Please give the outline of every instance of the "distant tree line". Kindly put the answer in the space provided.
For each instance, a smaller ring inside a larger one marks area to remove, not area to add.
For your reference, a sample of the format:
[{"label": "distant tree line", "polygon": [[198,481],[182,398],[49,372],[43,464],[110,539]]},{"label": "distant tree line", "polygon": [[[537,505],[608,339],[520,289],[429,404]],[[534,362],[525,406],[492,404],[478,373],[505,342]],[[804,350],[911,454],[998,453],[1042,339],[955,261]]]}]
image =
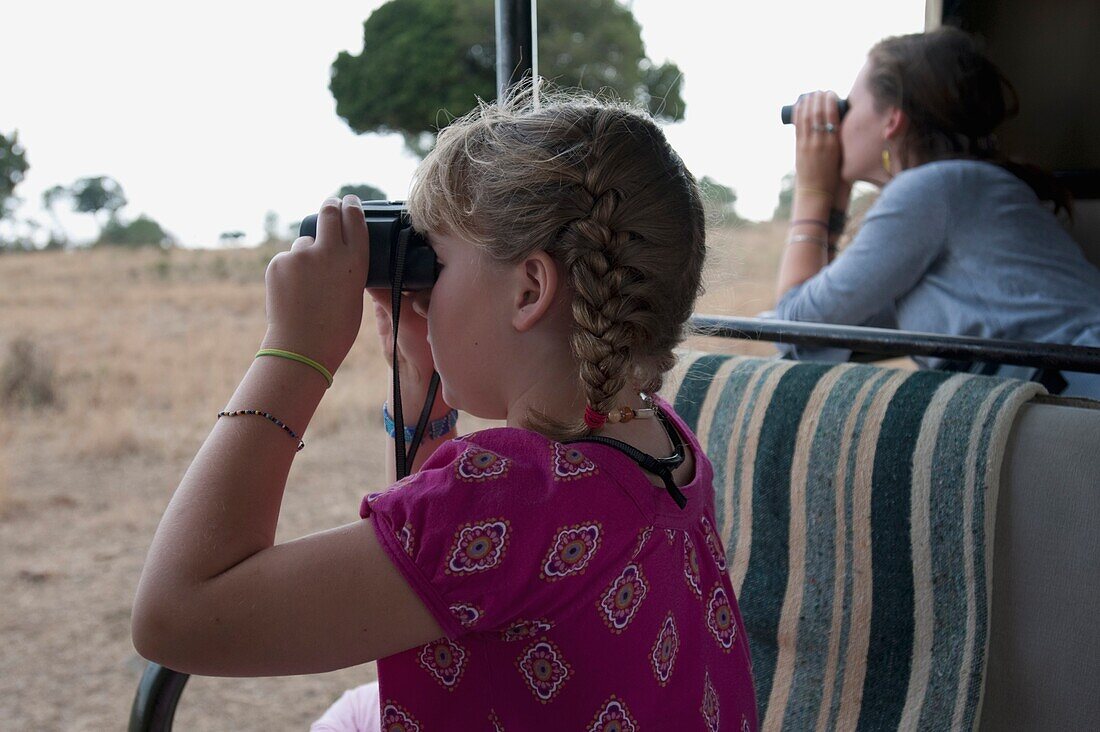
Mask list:
[{"label": "distant tree line", "polygon": [[[62,224],[57,212],[62,205],[68,206],[72,212],[92,215],[99,229],[99,234],[90,246],[110,245],[128,247],[156,246],[169,247],[175,244],[174,238],[149,216],[142,214],[132,220],[127,220],[120,215],[120,211],[128,202],[120,183],[108,176],[81,177],[68,186],[55,185],[42,193],[42,204],[51,219],[45,249],[62,249],[76,246]],[[10,136],[0,132],[0,221],[8,221],[19,226],[20,233],[10,240],[0,239],[0,252],[17,250],[32,251],[38,249],[33,235],[43,227],[32,219],[14,221],[14,211],[20,200],[15,194],[16,187],[24,178],[30,167],[25,148],[18,142],[18,132],[13,132]]]}]

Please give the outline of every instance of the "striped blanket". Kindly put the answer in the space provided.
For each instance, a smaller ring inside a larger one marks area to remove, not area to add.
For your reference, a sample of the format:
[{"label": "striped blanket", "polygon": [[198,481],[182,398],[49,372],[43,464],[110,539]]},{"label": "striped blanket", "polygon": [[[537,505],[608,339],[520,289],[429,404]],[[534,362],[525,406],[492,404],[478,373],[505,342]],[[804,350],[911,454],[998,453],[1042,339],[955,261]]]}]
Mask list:
[{"label": "striped blanket", "polygon": [[981,704],[988,633],[993,530],[1000,467],[1007,437],[1019,406],[1043,390],[1037,384],[965,374],[894,370],[855,364],[833,365],[684,353],[662,392],[695,432],[714,467],[717,514],[751,647],[760,717],[765,730],[967,730],[976,728]]}]

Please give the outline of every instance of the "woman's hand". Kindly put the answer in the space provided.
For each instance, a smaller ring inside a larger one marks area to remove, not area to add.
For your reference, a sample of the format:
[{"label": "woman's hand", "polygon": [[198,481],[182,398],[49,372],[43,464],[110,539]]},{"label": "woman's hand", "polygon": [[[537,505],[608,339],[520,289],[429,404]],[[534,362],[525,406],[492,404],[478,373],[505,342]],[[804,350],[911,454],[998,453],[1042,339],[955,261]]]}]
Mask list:
[{"label": "woman's hand", "polygon": [[350,195],[341,200],[334,198],[326,200],[320,210],[317,223],[317,238],[301,237],[294,241],[289,251],[278,253],[269,263],[265,276],[267,291],[266,301],[268,326],[262,347],[288,350],[311,358],[335,373],[354,343],[360,328],[363,314],[363,292],[369,269],[369,234],[358,197]]},{"label": "woman's hand", "polygon": [[796,104],[794,112],[794,121],[796,129],[796,187],[821,192],[832,200],[840,185],[840,174],[842,153],[839,131],[840,124],[837,95],[832,92],[819,92],[803,95]]},{"label": "woman's hand", "polygon": [[[415,383],[426,385],[436,368],[430,345],[427,339],[428,332],[426,315],[430,301],[430,289],[413,293],[402,293],[397,348],[398,364],[403,381],[411,379]],[[375,318],[382,351],[388,365],[392,368],[394,353],[392,318],[392,297],[390,289],[373,289],[368,290],[374,302]]]}]

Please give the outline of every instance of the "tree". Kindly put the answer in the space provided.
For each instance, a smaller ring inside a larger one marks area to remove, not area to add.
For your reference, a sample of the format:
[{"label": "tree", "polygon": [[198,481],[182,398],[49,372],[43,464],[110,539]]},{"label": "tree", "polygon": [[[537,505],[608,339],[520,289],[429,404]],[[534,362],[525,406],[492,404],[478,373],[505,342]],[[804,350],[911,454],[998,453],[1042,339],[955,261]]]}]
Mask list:
[{"label": "tree", "polygon": [[9,138],[0,132],[0,220],[6,218],[9,213],[9,209],[15,198],[14,193],[15,188],[23,179],[25,174],[29,168],[25,155],[25,149],[18,143],[18,131],[14,131]]},{"label": "tree", "polygon": [[721,184],[705,175],[699,182],[705,205],[709,215],[724,221],[740,221],[734,209],[737,198],[735,191],[731,188]]},{"label": "tree", "polygon": [[773,214],[773,221],[789,221],[791,216],[791,210],[793,202],[794,182],[794,173],[790,172],[783,177],[781,181],[781,186],[776,207]]},{"label": "tree", "polygon": [[238,230],[222,232],[219,236],[219,242],[230,245],[237,245],[246,236],[245,232]]},{"label": "tree", "polygon": [[42,193],[42,204],[49,214],[53,222],[47,249],[63,248],[68,242],[68,236],[57,215],[55,207],[60,201],[71,201],[71,195],[68,189],[60,185],[55,185]]},{"label": "tree", "polygon": [[265,244],[276,242],[281,240],[279,234],[279,218],[276,212],[270,210],[265,213],[263,226],[265,234]]},{"label": "tree", "polygon": [[[372,13],[363,26],[364,48],[358,57],[342,51],[331,66],[330,89],[337,103],[337,112],[355,132],[401,133],[408,148],[422,157],[430,149],[436,131],[447,123],[446,115],[461,116],[476,106],[477,98],[493,99],[496,95],[494,8],[488,0],[391,0]],[[560,87],[579,87],[592,91],[605,90],[622,99],[641,104],[661,119],[672,121],[683,119],[682,75],[673,62],[656,66],[646,57],[639,26],[629,9],[614,0],[556,0],[538,6],[539,73]]]},{"label": "tree", "polygon": [[347,184],[341,187],[337,193],[337,197],[342,198],[347,195],[352,194],[356,195],[361,201],[378,200],[386,200],[387,196],[382,190],[371,185],[365,184]]},{"label": "tree", "polygon": [[100,225],[102,231],[106,225],[99,222],[98,214],[102,211],[107,211],[109,221],[115,218],[119,209],[126,205],[127,201],[120,184],[112,178],[105,176],[79,178],[70,189],[75,211],[82,213],[91,213]]},{"label": "tree", "polygon": [[172,245],[174,239],[156,221],[143,214],[133,221],[128,223],[121,222],[116,216],[112,216],[105,225],[98,240],[95,245],[113,245],[134,248],[145,246],[167,247]]}]

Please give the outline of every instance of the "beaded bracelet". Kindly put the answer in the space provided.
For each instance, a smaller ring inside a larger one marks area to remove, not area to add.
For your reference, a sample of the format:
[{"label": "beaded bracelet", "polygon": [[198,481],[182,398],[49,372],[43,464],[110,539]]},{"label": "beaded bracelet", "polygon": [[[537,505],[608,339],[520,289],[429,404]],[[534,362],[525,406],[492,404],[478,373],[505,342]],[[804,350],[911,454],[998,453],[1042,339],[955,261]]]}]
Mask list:
[{"label": "beaded bracelet", "polygon": [[256,410],[236,410],[234,411],[227,411],[219,412],[217,416],[219,418],[227,416],[250,415],[254,415],[261,416],[273,422],[289,434],[294,439],[299,441],[297,451],[302,450],[305,446],[299,435],[292,430],[283,422],[269,413]]},{"label": "beaded bracelet", "polygon": [[[439,439],[452,430],[457,422],[458,411],[452,408],[445,416],[428,423],[426,438],[433,439]],[[392,438],[396,436],[396,425],[388,410],[388,402],[384,402],[382,410],[384,425],[388,435]],[[415,436],[415,427],[405,426],[404,433],[406,442],[410,444]]]}]

